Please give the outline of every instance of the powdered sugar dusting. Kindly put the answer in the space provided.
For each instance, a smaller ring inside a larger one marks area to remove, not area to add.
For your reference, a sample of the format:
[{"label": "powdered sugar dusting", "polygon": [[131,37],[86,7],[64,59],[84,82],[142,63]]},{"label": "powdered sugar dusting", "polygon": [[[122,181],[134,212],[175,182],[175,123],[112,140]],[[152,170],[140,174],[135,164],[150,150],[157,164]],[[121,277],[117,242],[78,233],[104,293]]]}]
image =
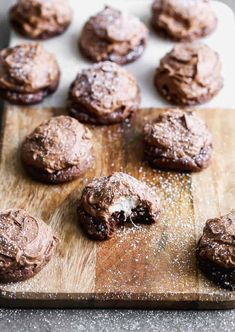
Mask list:
[{"label": "powdered sugar dusting", "polygon": [[[193,202],[191,175],[171,172],[164,172],[152,169],[143,159],[142,136],[143,116],[137,116],[133,123],[127,120],[121,125],[106,127],[93,128],[94,136],[97,140],[97,155],[96,168],[83,180],[84,184],[91,180],[90,176],[104,176],[116,171],[123,171],[146,183],[159,196],[162,203],[162,212],[159,222],[152,225],[139,225],[131,222],[123,229],[119,229],[114,238],[103,243],[96,244],[96,254],[95,287],[92,294],[85,294],[79,283],[80,277],[73,289],[65,278],[76,278],[74,274],[64,274],[78,266],[76,258],[68,257],[69,253],[65,247],[61,249],[44,270],[39,273],[36,277],[24,283],[2,286],[2,292],[11,291],[12,298],[17,297],[19,293],[27,298],[28,292],[39,293],[43,291],[47,297],[54,299],[58,295],[54,292],[56,285],[52,283],[55,274],[60,273],[66,290],[65,298],[72,299],[75,291],[77,297],[85,300],[91,297],[106,299],[131,299],[135,297],[139,299],[154,299],[155,301],[174,298],[177,294],[181,294],[184,299],[191,299],[199,293],[195,256],[195,247],[197,239]],[[88,246],[86,252],[86,267],[94,264],[93,257],[93,242],[82,236],[77,227],[76,212],[77,201],[80,193],[79,191],[68,198],[68,205],[63,203],[59,208],[62,225],[57,220],[56,225],[62,227],[63,235],[68,241],[73,243],[73,252],[79,253],[84,245]],[[209,287],[201,288],[204,299],[232,297],[230,292],[224,293],[218,288],[214,288],[209,281],[205,280],[203,284]],[[62,270],[63,262],[68,259],[69,263]],[[53,220],[59,219],[55,213]],[[47,275],[51,275],[50,284]],[[66,213],[69,206],[70,213]],[[80,246],[76,243],[80,242]]]},{"label": "powdered sugar dusting", "polygon": [[140,33],[140,39],[142,35],[147,34],[147,28],[142,24],[138,18],[127,14],[111,7],[106,6],[103,11],[102,11],[95,16],[90,19],[90,23],[91,22],[96,35],[103,39],[109,39],[112,41],[116,41],[120,42],[130,40]]},{"label": "powdered sugar dusting", "polygon": [[108,61],[104,61],[94,65],[89,68],[83,70],[78,74],[71,90],[71,93],[75,100],[89,106],[90,104],[94,112],[102,112],[105,114],[115,111],[119,107],[130,107],[136,104],[139,92],[136,80],[132,74],[116,64]]}]

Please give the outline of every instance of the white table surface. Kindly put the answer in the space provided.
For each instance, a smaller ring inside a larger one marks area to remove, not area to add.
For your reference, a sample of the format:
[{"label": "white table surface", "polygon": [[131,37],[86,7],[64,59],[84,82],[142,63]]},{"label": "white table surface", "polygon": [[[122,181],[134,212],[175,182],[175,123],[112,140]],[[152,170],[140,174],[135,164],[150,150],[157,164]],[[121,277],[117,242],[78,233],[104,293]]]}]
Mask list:
[{"label": "white table surface", "polygon": [[[103,9],[104,5],[104,0],[90,0],[84,1],[81,9],[80,0],[69,0],[74,12],[72,24],[66,32],[57,38],[53,38],[43,42],[45,48],[50,52],[55,54],[60,66],[62,72],[59,88],[56,92],[46,99],[38,107],[54,106],[55,107],[63,107],[66,103],[69,86],[74,79],[78,71],[91,65],[81,54],[78,49],[78,39],[82,28],[87,18]],[[218,18],[218,25],[216,31],[209,36],[199,41],[205,43],[219,53],[222,64],[222,73],[224,80],[224,86],[220,93],[207,103],[202,107],[212,107],[230,108],[234,107],[235,65],[234,67],[235,51],[235,47],[231,47],[231,43],[229,38],[224,38],[224,36],[235,35],[235,20],[232,10],[224,4],[218,1],[212,1],[213,8]],[[146,49],[143,55],[135,62],[124,67],[134,74],[140,87],[141,93],[141,107],[154,107],[158,108],[170,105],[157,92],[153,83],[153,78],[155,70],[158,65],[161,58],[174,47],[175,43],[166,39],[160,38],[152,31],[150,31]],[[149,25],[151,14],[151,6],[152,0],[106,0],[105,3],[113,5],[140,18],[144,22]],[[16,45],[23,42],[29,42],[29,40],[21,37],[18,34],[12,33],[10,45]]]},{"label": "white table surface", "polygon": [[[235,310],[223,311],[172,311],[116,310],[20,310],[0,309],[0,332],[53,332],[98,331],[130,331],[183,332],[235,332]],[[7,46],[7,40],[9,32],[6,12],[12,1],[6,0],[0,0],[0,49]],[[235,8],[235,0],[223,0],[227,3]],[[234,47],[233,41],[235,37],[230,35],[231,43],[231,48]],[[95,0],[80,0],[81,4],[88,1],[97,1]],[[119,1],[112,0],[115,4]]]}]

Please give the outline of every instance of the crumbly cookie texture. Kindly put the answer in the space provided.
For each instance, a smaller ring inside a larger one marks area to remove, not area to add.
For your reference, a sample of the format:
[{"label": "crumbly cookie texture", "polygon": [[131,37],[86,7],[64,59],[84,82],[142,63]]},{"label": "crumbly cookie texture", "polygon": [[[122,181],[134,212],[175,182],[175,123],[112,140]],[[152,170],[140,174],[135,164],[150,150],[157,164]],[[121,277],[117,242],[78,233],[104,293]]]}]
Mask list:
[{"label": "crumbly cookie texture", "polygon": [[95,179],[84,188],[79,204],[78,211],[78,220],[85,231],[91,238],[99,240],[105,240],[111,237],[117,226],[128,221],[135,223],[143,223],[150,224],[156,222],[160,213],[160,204],[158,196],[144,183],[127,174],[119,172],[117,172],[109,176],[107,176]]}]

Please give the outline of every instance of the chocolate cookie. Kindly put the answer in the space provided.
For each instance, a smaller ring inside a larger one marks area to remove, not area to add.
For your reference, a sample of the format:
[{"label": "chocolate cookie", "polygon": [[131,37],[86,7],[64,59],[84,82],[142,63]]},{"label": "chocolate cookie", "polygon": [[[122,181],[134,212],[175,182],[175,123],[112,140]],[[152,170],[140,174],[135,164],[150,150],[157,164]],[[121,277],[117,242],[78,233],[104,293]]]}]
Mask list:
[{"label": "chocolate cookie", "polygon": [[157,68],[154,80],[156,88],[164,98],[173,103],[180,105],[187,105],[191,106],[197,104],[203,103],[210,100],[220,91],[223,86],[223,79],[221,75],[221,63],[218,54],[212,50],[207,46],[203,44],[182,44],[176,46],[172,51],[168,53],[161,59],[159,68]]},{"label": "chocolate cookie", "polygon": [[91,131],[87,128],[71,117],[67,116],[58,116],[44,122],[40,125],[29,135],[26,138],[22,145],[21,152],[22,161],[27,171],[35,178],[43,182],[50,183],[60,183],[70,181],[76,178],[86,171],[93,163],[92,145],[93,147]]},{"label": "chocolate cookie", "polygon": [[214,219],[210,219],[206,222],[201,239],[199,240],[197,248],[197,257],[199,262],[199,266],[203,273],[208,277],[223,287],[231,290],[235,290],[235,211],[233,210],[228,214]]},{"label": "chocolate cookie", "polygon": [[46,97],[57,89],[60,77],[60,71],[56,60],[54,56],[46,51],[41,44],[33,43],[35,44],[24,44],[11,48],[3,49],[0,53],[0,98],[1,98],[15,104],[27,105],[39,103]]},{"label": "chocolate cookie", "polygon": [[78,119],[82,122],[97,124],[114,124],[122,121],[128,117],[139,108],[140,100],[140,92],[136,80],[133,75],[121,67],[114,63],[106,61],[94,65],[87,69],[81,71],[77,76],[70,88],[68,102],[68,106],[70,114]]},{"label": "chocolate cookie", "polygon": [[30,215],[26,211],[19,209],[12,209],[0,212],[0,282],[5,283],[25,280],[34,276],[48,263],[57,245],[58,240],[49,226],[41,220]]},{"label": "chocolate cookie", "polygon": [[19,0],[10,10],[10,19],[11,23],[15,30],[24,36],[28,37],[32,39],[44,40],[61,34],[67,29],[71,22],[72,16],[72,11],[67,0]]},{"label": "chocolate cookie", "polygon": [[183,111],[179,109],[171,109],[164,112],[152,123],[147,123],[144,128],[144,134],[145,156],[148,161],[155,167],[162,169],[168,170],[191,171],[195,172],[200,171],[208,166],[211,161],[213,148],[212,145],[212,139],[207,127],[203,121],[190,111]]},{"label": "chocolate cookie", "polygon": [[127,174],[119,172],[121,173],[115,173],[110,176],[101,177],[94,180],[84,188],[78,207],[78,220],[88,236],[96,240],[105,240],[110,238],[115,230],[118,226],[127,222],[150,224],[156,222],[160,213],[160,203],[158,198],[154,192],[144,183]]},{"label": "chocolate cookie", "polygon": [[97,62],[108,60],[123,65],[134,61],[141,56],[145,48],[148,35],[148,31],[145,25],[137,18],[126,14],[120,11],[110,7],[105,7],[103,11],[90,18],[83,28],[79,42],[80,49],[83,54],[92,61]]},{"label": "chocolate cookie", "polygon": [[157,32],[176,41],[191,41],[205,36],[213,32],[217,25],[217,19],[215,14],[210,5],[210,0],[155,0],[152,7],[152,25]]}]

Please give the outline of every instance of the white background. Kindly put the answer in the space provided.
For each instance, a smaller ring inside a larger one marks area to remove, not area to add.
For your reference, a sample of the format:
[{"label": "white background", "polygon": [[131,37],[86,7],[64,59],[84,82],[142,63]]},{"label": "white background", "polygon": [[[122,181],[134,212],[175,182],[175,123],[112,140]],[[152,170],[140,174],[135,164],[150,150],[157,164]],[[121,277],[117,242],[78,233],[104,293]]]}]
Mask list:
[{"label": "white background", "polygon": [[[82,11],[80,7],[80,1],[76,0],[69,0],[74,10],[74,15],[72,24],[66,33],[58,37],[44,42],[46,49],[55,54],[59,62],[62,72],[61,82],[58,91],[50,97],[45,99],[43,104],[38,107],[53,106],[65,106],[69,86],[79,70],[92,64],[84,59],[81,55],[78,49],[78,40],[81,29],[85,21],[90,16],[101,10],[104,6],[104,0],[96,0],[92,2],[92,7],[90,1],[83,2]],[[235,22],[232,10],[221,2],[213,2],[212,4],[219,20],[218,26],[215,32],[208,37],[200,40],[206,43],[220,54],[223,67],[224,87],[218,95],[205,105],[207,107],[221,107],[225,108],[234,107],[235,101],[234,93],[235,81],[235,68],[234,64],[235,54],[235,47],[231,46],[231,41],[228,37],[235,34]],[[141,89],[142,101],[142,107],[163,107],[169,105],[156,91],[153,84],[153,76],[160,59],[174,46],[174,43],[161,38],[151,31],[146,50],[139,60],[125,67],[135,74]],[[105,3],[114,5],[137,16],[148,25],[149,25],[151,15],[150,11],[152,0],[106,0]],[[27,41],[13,33],[11,44],[17,44],[23,41]]]}]

